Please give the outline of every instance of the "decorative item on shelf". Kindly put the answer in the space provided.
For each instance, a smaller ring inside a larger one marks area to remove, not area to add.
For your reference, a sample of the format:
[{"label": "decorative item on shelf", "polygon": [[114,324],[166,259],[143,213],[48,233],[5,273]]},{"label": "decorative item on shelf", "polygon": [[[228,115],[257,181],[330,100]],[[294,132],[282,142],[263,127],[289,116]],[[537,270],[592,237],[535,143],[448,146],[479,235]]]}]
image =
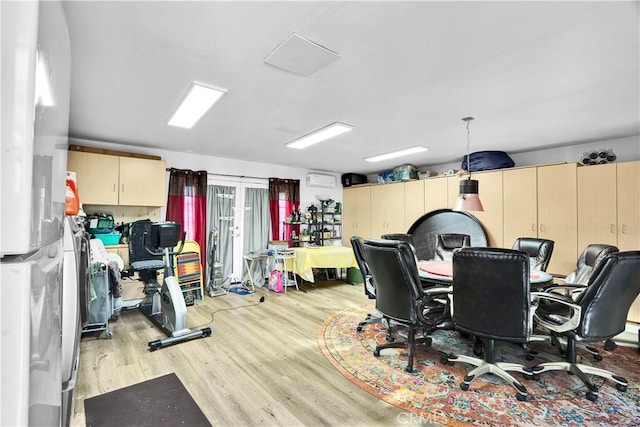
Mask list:
[{"label": "decorative item on shelf", "polygon": [[587,152],[583,153],[580,162],[584,165],[588,165],[605,164],[614,162],[618,158],[610,147],[609,149],[604,149],[594,150]]},{"label": "decorative item on shelf", "polygon": [[479,188],[478,181],[471,179],[471,171],[469,166],[470,152],[469,124],[473,117],[468,117],[461,119],[466,122],[467,136],[467,160],[468,178],[460,181],[459,194],[458,200],[453,210],[456,211],[484,211],[482,204],[479,197]]}]

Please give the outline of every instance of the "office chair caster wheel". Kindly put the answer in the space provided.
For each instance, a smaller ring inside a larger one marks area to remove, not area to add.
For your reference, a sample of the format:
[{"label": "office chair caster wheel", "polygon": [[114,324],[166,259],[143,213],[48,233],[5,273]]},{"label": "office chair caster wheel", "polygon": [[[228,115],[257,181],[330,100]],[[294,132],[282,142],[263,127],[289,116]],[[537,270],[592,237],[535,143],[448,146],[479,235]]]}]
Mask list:
[{"label": "office chair caster wheel", "polygon": [[595,361],[602,361],[603,357],[599,354],[594,354],[593,357]]},{"label": "office chair caster wheel", "polygon": [[616,385],[616,389],[621,392],[626,392],[627,390],[627,386],[622,384],[617,383]]},{"label": "office chair caster wheel", "polygon": [[108,339],[112,339],[112,335],[113,336],[111,332],[109,331],[108,330],[105,334],[105,338]]},{"label": "office chair caster wheel", "polygon": [[373,355],[376,357],[379,357],[380,355],[380,350],[377,349],[373,351]]},{"label": "office chair caster wheel", "polygon": [[444,365],[448,365],[453,366],[454,364],[453,362],[449,361],[448,357],[444,356],[440,359],[441,364]]},{"label": "office chair caster wheel", "polygon": [[528,353],[525,357],[525,359],[529,361],[534,360],[534,356],[530,353]]},{"label": "office chair caster wheel", "polygon": [[523,374],[523,378],[526,380],[531,381],[536,381],[540,379],[540,375],[535,373],[531,373],[533,374]]},{"label": "office chair caster wheel", "polygon": [[358,332],[361,332],[363,328],[362,326],[358,325],[356,329]]},{"label": "office chair caster wheel", "polygon": [[518,393],[516,394],[516,398],[519,402],[520,401],[524,402],[528,400],[528,397],[529,396]]},{"label": "office chair caster wheel", "polygon": [[464,391],[468,391],[469,387],[469,384],[464,382],[460,384],[460,388]]},{"label": "office chair caster wheel", "polygon": [[604,345],[604,349],[608,351],[611,351],[616,349],[617,348],[617,344],[612,340],[609,339],[605,341]]},{"label": "office chair caster wheel", "polygon": [[586,394],[586,398],[590,401],[594,402],[596,401],[598,396],[597,393],[595,393],[591,391],[587,391]]},{"label": "office chair caster wheel", "polygon": [[484,352],[484,345],[481,343],[483,342],[475,342],[473,348],[473,352],[475,356],[482,356]]}]

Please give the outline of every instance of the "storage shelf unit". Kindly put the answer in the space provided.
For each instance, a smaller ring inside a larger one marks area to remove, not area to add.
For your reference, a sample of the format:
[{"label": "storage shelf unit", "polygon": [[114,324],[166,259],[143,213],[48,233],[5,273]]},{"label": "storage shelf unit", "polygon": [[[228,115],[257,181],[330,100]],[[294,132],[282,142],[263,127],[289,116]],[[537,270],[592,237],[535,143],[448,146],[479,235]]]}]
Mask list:
[{"label": "storage shelf unit", "polygon": [[342,238],[342,220],[341,213],[330,211],[325,210],[313,213],[309,221],[291,222],[284,222],[286,235],[286,240],[290,246],[301,246],[314,244],[318,246],[323,246],[327,243],[335,240],[340,241]]}]

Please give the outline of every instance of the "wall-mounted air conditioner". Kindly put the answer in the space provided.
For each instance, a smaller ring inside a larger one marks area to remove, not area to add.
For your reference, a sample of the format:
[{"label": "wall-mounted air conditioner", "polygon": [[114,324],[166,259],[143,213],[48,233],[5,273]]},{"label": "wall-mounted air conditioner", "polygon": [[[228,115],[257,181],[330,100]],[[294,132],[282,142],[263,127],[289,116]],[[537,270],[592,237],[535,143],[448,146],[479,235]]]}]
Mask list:
[{"label": "wall-mounted air conditioner", "polygon": [[334,188],[335,188],[337,180],[335,176],[331,175],[320,174],[314,173],[310,173],[306,175],[306,185],[309,187]]}]

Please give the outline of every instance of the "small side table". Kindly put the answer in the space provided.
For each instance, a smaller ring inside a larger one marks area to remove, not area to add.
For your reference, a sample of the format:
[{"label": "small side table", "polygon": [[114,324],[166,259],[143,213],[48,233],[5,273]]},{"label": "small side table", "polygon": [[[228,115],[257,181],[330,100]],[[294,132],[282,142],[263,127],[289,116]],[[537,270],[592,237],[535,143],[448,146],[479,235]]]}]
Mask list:
[{"label": "small side table", "polygon": [[[253,291],[255,291],[255,285],[257,282],[253,275],[253,268],[256,262],[261,262],[267,259],[269,257],[265,254],[259,253],[248,253],[243,256],[244,261],[249,277],[249,283],[251,286]],[[259,284],[263,284],[264,278],[263,281]]]}]

